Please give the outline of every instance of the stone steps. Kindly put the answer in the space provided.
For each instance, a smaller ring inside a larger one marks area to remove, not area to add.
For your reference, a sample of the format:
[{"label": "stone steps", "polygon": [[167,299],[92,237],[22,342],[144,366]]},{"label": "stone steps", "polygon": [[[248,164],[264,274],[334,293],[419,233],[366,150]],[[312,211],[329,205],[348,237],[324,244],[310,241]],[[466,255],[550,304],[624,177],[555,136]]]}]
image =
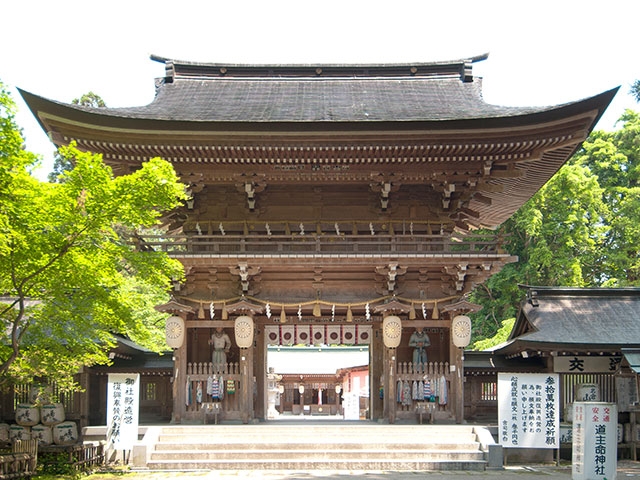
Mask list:
[{"label": "stone steps", "polygon": [[314,471],[318,470],[405,471],[452,470],[480,471],[486,469],[486,453],[482,450],[473,426],[387,425],[368,423],[287,424],[282,425],[275,422],[253,425],[238,425],[164,426],[151,428],[146,437],[147,446],[145,466],[138,463],[135,467],[151,470],[279,470]]}]

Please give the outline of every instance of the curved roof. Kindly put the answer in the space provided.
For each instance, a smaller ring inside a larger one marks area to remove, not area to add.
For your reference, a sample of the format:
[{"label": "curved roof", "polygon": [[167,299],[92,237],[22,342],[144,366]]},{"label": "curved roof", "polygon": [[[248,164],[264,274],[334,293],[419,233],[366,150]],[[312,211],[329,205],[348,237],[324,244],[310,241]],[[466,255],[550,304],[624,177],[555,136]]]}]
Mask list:
[{"label": "curved roof", "polygon": [[[51,102],[80,112],[95,113],[104,118],[182,122],[242,123],[373,122],[443,122],[471,120],[511,119],[542,113],[578,103],[574,102],[552,107],[507,107],[488,104],[482,98],[482,80],[471,75],[472,63],[486,59],[485,55],[456,61],[412,64],[358,65],[233,65],[179,61],[152,56],[152,60],[165,62],[166,76],[157,80],[156,98],[146,106],[115,108],[95,108]],[[40,102],[47,100],[21,91],[30,106],[37,97]]]},{"label": "curved roof", "polygon": [[498,349],[497,353],[512,354],[528,349],[536,351],[565,351],[576,352],[592,350],[617,351],[624,347],[640,347],[640,322],[638,322],[638,312],[640,308],[640,288],[572,288],[550,287],[526,287],[528,299],[522,304],[521,310],[507,344]]},{"label": "curved roof", "polygon": [[410,64],[352,65],[245,65],[188,62],[151,57],[165,64],[165,76],[156,80],[156,97],[149,105],[123,108],[94,108],[62,103],[20,91],[28,106],[54,143],[63,146],[75,140],[80,148],[103,154],[105,161],[123,173],[158,155],[180,166],[180,175],[206,175],[206,182],[236,184],[249,171],[271,184],[333,182],[369,185],[372,178],[391,178],[396,187],[403,185],[426,186],[442,197],[437,215],[446,215],[464,229],[479,227],[494,228],[509,217],[555,174],[587,137],[617,92],[617,88],[583,100],[548,107],[506,107],[487,104],[483,99],[481,80],[472,75],[472,65],[487,58],[486,54],[454,61]]}]

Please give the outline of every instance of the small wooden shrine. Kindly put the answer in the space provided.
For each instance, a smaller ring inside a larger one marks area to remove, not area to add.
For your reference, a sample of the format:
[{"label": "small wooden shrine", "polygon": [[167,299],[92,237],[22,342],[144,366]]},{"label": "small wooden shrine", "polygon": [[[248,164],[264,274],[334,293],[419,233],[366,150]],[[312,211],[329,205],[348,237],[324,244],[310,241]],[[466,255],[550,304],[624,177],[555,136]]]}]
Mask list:
[{"label": "small wooden shrine", "polygon": [[[267,417],[266,353],[268,345],[321,344],[367,345],[370,353],[370,418],[390,421],[416,415],[416,398],[399,401],[404,382],[437,382],[448,394],[434,399],[439,416],[463,421],[463,346],[469,341],[470,325],[465,314],[476,309],[463,296],[515,258],[502,249],[501,238],[476,231],[496,228],[529,199],[568,159],[588,135],[615,94],[615,89],[580,101],[549,107],[505,107],[487,104],[482,97],[481,79],[473,76],[472,66],[488,56],[430,63],[366,65],[244,65],[189,62],[152,56],[165,65],[165,74],[156,80],[156,98],[145,107],[95,108],[62,103],[20,91],[31,110],[56,146],[75,142],[82,149],[100,153],[116,174],[126,174],[154,156],[170,161],[186,185],[191,198],[168,218],[164,235],[144,237],[145,248],[163,249],[184,264],[187,282],[174,284],[173,301],[158,308],[171,314],[168,333],[174,343],[173,422],[199,419],[202,405],[217,402],[223,418],[248,421]],[[408,344],[416,331],[430,337],[414,363],[415,347]]]}]

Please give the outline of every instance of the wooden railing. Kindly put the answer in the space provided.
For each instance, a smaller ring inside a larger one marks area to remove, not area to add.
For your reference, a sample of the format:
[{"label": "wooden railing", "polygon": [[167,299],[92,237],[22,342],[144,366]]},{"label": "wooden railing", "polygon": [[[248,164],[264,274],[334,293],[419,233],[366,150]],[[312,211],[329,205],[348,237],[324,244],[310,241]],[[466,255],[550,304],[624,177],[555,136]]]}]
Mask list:
[{"label": "wooden railing", "polygon": [[6,453],[0,454],[0,479],[29,478],[35,475],[36,471],[38,455],[38,440],[17,440],[12,444],[11,453]]},{"label": "wooden railing", "polygon": [[175,235],[165,237],[158,235],[147,235],[138,237],[132,242],[141,250],[163,251],[176,256],[206,254],[223,255],[246,254],[299,255],[319,255],[346,254],[355,255],[391,253],[397,255],[436,254],[500,254],[501,238],[492,235],[472,236],[458,238],[447,235],[390,235],[386,234],[368,235],[350,235],[315,234],[269,235],[262,234],[248,235]]},{"label": "wooden railing", "polygon": [[105,458],[104,445],[99,442],[85,442],[72,445],[52,445],[40,446],[40,462],[43,466],[44,471],[61,470],[65,472],[71,471],[76,472],[87,472],[97,468],[104,464]]},{"label": "wooden railing", "polygon": [[[191,400],[186,407],[187,418],[193,419],[200,419],[201,408],[208,403],[216,402],[220,402],[220,411],[222,418],[229,419],[234,419],[239,417],[240,408],[239,403],[239,395],[242,377],[240,373],[240,368],[238,363],[219,364],[213,364],[210,362],[203,362],[199,363],[188,363],[187,368],[188,388],[190,392],[189,396]],[[207,382],[209,377],[214,375],[223,379],[219,386],[224,392],[222,399],[215,399],[206,393]],[[226,389],[227,381],[232,381],[236,392],[230,394]],[[200,396],[197,395],[200,390]]]},{"label": "wooden railing", "polygon": [[[413,393],[413,383],[429,381],[433,397],[431,412],[451,412],[449,395],[452,378],[448,362],[434,362],[413,364],[412,362],[402,362],[397,364],[396,369],[396,380],[403,383],[407,381]],[[397,411],[400,415],[409,416],[415,414],[418,403],[426,400],[411,398],[411,401],[397,402]]]}]

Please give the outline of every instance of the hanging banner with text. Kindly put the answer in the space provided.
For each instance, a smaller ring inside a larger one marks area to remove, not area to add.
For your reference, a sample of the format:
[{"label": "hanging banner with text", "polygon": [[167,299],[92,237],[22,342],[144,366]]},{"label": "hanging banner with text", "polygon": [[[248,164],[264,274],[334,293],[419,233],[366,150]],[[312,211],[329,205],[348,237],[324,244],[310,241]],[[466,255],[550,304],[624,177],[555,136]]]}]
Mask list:
[{"label": "hanging banner with text", "polygon": [[108,374],[108,381],[107,404],[107,423],[108,427],[107,436],[107,445],[117,450],[132,450],[134,442],[138,439],[139,386],[139,374]]},{"label": "hanging banner with text", "polygon": [[501,445],[506,448],[559,448],[559,374],[498,373],[499,438]]}]

